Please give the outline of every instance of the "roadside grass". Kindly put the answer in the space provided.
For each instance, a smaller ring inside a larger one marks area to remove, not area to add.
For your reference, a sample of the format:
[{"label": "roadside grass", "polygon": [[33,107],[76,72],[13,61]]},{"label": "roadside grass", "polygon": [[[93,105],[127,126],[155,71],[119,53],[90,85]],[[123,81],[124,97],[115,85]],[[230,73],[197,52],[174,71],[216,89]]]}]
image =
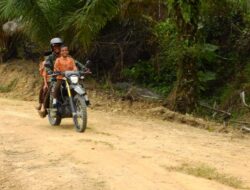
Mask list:
[{"label": "roadside grass", "polygon": [[11,81],[8,85],[4,86],[1,86],[0,84],[0,93],[7,93],[13,90],[13,89],[16,85],[17,83],[17,79],[15,79]]},{"label": "roadside grass", "polygon": [[216,169],[204,164],[201,164],[194,166],[187,163],[185,163],[180,166],[176,167],[163,167],[166,169],[170,171],[175,171],[202,178],[215,181],[222,184],[235,188],[240,189],[245,189],[250,190],[250,188],[245,186],[243,183],[243,181],[238,178],[227,174],[221,173]]}]

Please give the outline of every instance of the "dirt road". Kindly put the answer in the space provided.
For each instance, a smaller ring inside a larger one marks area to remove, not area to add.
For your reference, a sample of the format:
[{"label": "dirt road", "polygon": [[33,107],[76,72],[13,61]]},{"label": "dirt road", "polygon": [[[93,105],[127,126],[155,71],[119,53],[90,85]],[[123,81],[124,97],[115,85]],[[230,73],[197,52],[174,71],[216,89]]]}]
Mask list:
[{"label": "dirt road", "polygon": [[192,190],[235,189],[215,178],[210,180],[184,172],[183,163],[191,167],[203,164],[212,168],[216,168],[219,173],[239,178],[242,182],[244,187],[250,186],[250,138],[234,138],[230,135],[214,133],[174,123],[163,121],[142,119],[131,116],[125,116],[93,110],[89,110],[89,125],[85,133],[79,134],[74,131],[71,120],[64,120],[61,127],[50,127],[46,119],[40,119],[36,113],[33,102],[28,102],[0,99],[1,110],[0,115],[0,190],[10,189],[39,190],[51,189],[110,190]]}]

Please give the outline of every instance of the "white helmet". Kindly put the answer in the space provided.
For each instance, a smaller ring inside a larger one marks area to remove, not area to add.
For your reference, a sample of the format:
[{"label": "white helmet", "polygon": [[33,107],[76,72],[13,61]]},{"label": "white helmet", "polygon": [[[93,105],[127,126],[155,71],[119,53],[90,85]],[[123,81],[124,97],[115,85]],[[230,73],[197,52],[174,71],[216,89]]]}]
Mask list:
[{"label": "white helmet", "polygon": [[62,45],[63,44],[63,40],[60,38],[57,37],[52,39],[51,38],[50,45],[53,46],[57,44]]}]

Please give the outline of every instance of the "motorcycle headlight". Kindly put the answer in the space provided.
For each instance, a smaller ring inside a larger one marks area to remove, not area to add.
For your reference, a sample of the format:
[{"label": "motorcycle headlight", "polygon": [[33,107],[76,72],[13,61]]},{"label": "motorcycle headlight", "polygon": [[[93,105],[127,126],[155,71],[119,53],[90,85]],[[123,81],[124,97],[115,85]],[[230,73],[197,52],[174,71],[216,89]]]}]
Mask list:
[{"label": "motorcycle headlight", "polygon": [[77,76],[71,76],[70,79],[73,84],[77,84],[79,80],[79,77]]}]

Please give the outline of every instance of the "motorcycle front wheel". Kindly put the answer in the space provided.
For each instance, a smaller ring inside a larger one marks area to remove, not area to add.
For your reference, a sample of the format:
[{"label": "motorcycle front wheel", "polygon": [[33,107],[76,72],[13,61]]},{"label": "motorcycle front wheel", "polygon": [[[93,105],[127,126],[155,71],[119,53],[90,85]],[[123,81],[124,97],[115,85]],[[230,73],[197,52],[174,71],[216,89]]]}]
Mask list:
[{"label": "motorcycle front wheel", "polygon": [[84,97],[79,95],[76,95],[74,98],[74,102],[76,110],[76,115],[74,116],[73,117],[74,122],[76,131],[79,132],[84,132],[86,130],[87,124],[87,108]]}]

